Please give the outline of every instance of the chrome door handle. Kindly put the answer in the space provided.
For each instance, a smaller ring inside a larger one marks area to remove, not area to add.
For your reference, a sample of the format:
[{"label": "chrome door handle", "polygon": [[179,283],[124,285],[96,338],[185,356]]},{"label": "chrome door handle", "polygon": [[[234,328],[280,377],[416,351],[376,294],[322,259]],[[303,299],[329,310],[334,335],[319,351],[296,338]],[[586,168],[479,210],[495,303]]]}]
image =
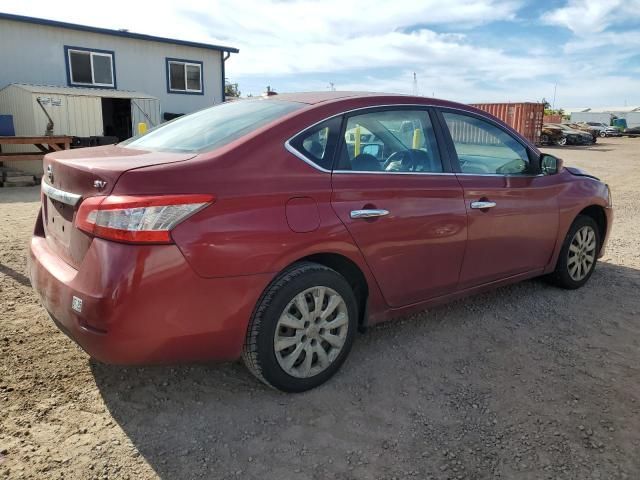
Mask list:
[{"label": "chrome door handle", "polygon": [[365,209],[361,210],[354,210],[350,212],[350,216],[352,219],[369,218],[379,217],[388,215],[389,211],[382,209]]},{"label": "chrome door handle", "polygon": [[495,207],[497,205],[495,202],[487,201],[477,201],[471,203],[471,208],[474,209],[486,209]]}]

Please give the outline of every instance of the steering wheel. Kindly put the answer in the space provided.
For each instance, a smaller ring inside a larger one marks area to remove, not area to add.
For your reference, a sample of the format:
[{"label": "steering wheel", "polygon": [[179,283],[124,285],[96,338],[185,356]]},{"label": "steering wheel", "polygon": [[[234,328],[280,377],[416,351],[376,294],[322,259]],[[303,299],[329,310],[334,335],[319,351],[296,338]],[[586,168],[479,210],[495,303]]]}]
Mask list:
[{"label": "steering wheel", "polygon": [[400,161],[402,167],[401,171],[416,171],[418,167],[418,159],[426,153],[421,150],[413,149],[409,149],[405,150],[402,150],[392,153],[386,160],[383,165],[383,170],[387,171],[390,166],[395,162]]}]

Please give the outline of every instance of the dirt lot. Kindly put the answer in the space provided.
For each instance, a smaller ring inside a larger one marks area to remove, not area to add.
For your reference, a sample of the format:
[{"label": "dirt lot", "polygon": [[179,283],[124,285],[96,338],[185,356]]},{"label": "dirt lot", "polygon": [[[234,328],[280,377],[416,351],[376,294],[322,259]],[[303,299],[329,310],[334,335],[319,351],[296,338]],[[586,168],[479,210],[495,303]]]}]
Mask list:
[{"label": "dirt lot", "polygon": [[2,189],[0,197],[0,478],[161,478],[165,479],[222,478],[370,479],[415,478],[595,479],[640,478],[640,202],[640,139],[604,139],[592,148],[552,149],[570,165],[583,167],[611,184],[617,218],[608,251],[588,285],[579,291],[560,291],[537,279],[462,301],[374,329],[358,337],[353,352],[340,373],[324,387],[299,395],[284,395],[260,385],[240,364],[142,368],[118,368],[95,363],[54,327],[40,307],[25,275],[26,246],[38,207],[38,188]]}]

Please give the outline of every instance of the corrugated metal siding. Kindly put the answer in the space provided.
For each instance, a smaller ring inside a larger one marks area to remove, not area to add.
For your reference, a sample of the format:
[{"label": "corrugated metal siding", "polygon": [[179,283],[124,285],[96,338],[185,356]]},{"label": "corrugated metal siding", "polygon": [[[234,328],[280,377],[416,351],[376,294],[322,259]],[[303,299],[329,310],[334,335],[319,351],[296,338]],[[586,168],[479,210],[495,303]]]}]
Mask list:
[{"label": "corrugated metal siding", "polygon": [[[35,119],[33,113],[31,102],[31,93],[10,86],[10,87],[0,90],[0,113],[13,115],[14,126],[16,135],[33,135],[35,131]],[[18,169],[35,174],[42,174],[42,169],[40,162],[28,161],[13,161],[3,161],[5,166]],[[35,147],[31,146],[11,145],[2,145],[2,151],[9,153],[38,151]]]},{"label": "corrugated metal siding", "polygon": [[16,135],[28,135],[33,134],[35,128],[33,115],[30,103],[31,94],[30,93],[12,86],[0,90],[0,113],[13,115],[13,119]]},{"label": "corrugated metal siding", "polygon": [[161,123],[160,108],[160,104],[157,99],[137,98],[131,100],[132,130],[134,133],[134,137],[137,133],[137,125],[142,122],[146,123],[149,128],[159,125]]},{"label": "corrugated metal siding", "polygon": [[446,122],[454,142],[459,143],[481,145],[500,145],[502,142],[493,135],[487,131],[477,127],[463,119],[459,120],[453,116],[447,117]]},{"label": "corrugated metal siding", "polygon": [[[54,121],[54,134],[59,135],[92,136],[103,135],[103,127],[101,99],[97,97],[78,96],[36,93],[12,85],[0,91],[0,113],[7,113],[14,116],[14,125],[17,136],[23,136],[44,135],[48,120],[37,102],[38,97],[42,100],[45,108]],[[19,169],[34,174],[42,174],[42,166],[40,162],[32,161],[17,161],[13,160],[3,162],[6,166]],[[38,152],[37,147],[26,145],[3,145],[3,152]]]},{"label": "corrugated metal siding", "polygon": [[544,113],[544,104],[527,102],[525,103],[506,103],[484,104],[471,104],[475,107],[497,117],[533,143],[539,145]]},{"label": "corrugated metal siding", "polygon": [[69,130],[68,121],[67,97],[63,95],[51,95],[31,94],[32,113],[34,121],[34,129],[31,135],[44,135],[48,121],[47,117],[38,104],[36,100],[40,99],[44,107],[53,120],[54,124],[54,135],[66,135]]},{"label": "corrugated metal siding", "polygon": [[102,104],[100,98],[96,97],[76,96],[67,96],[68,114],[68,135],[87,137],[88,136],[99,136],[103,135]]}]

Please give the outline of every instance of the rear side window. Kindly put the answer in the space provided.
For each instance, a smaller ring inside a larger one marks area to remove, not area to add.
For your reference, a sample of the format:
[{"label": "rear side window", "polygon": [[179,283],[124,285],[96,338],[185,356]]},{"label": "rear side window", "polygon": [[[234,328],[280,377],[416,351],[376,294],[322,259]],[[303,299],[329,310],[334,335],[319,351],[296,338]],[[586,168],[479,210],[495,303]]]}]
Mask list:
[{"label": "rear side window", "polygon": [[300,103],[275,100],[238,100],[213,107],[181,117],[152,129],[144,135],[120,144],[132,148],[167,151],[188,152],[198,153],[209,151],[223,146],[304,106]]},{"label": "rear side window", "polygon": [[326,170],[331,170],[337,141],[341,124],[341,117],[335,117],[310,128],[298,135],[290,141],[291,146],[307,160],[316,165]]}]

